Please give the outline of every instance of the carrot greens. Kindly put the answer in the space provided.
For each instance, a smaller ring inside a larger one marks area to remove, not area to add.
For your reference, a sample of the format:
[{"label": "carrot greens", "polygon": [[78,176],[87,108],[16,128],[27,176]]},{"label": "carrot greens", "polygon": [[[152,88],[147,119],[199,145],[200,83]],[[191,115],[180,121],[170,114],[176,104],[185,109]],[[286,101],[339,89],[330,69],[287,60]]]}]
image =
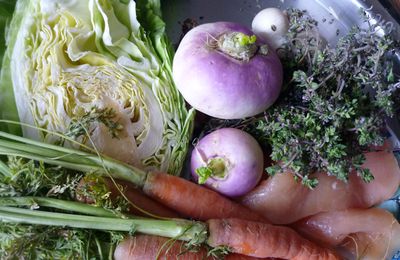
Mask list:
[{"label": "carrot greens", "polygon": [[[75,118],[72,120],[65,134],[65,135],[76,139],[80,137],[87,139],[87,133],[86,134],[87,129],[91,129],[91,123],[98,122],[103,124],[108,130],[110,134],[113,138],[118,138],[120,132],[124,126],[115,121],[116,116],[116,112],[113,108],[108,108],[100,109],[94,106],[90,111],[83,115]],[[93,132],[93,128],[89,133]],[[87,141],[81,143],[86,143]]]},{"label": "carrot greens", "polygon": [[[108,202],[107,190],[98,190],[96,194],[105,198],[95,205],[90,205],[76,201],[79,182],[83,177],[95,178],[94,171],[102,169],[104,175],[107,170],[101,168],[116,164],[108,169],[114,169],[116,173],[122,169],[133,171],[129,166],[120,165],[111,159],[101,157],[97,162],[92,156],[86,157],[84,152],[78,151],[82,159],[72,167],[69,163],[74,150],[46,144],[34,141],[28,144],[12,141],[5,142],[4,136],[13,137],[6,133],[0,141],[0,154],[7,154],[8,158],[0,163],[0,239],[0,253],[4,259],[24,258],[29,259],[93,259],[112,259],[112,255],[116,245],[121,241],[124,236],[138,232],[169,237],[186,241],[190,241],[190,245],[194,246],[205,241],[207,228],[204,223],[181,219],[167,220],[136,218],[127,215],[121,212],[126,205],[122,201],[118,204]],[[35,159],[42,159],[54,165],[47,164]],[[31,141],[24,138],[14,137],[19,140]],[[61,166],[66,164],[70,169]],[[33,149],[37,148],[36,154]]]},{"label": "carrot greens", "polygon": [[100,231],[69,228],[66,224],[58,227],[47,225],[52,223],[42,216],[36,216],[36,219],[46,225],[27,224],[29,219],[38,211],[45,209],[51,214],[57,211],[73,212],[81,214],[87,214],[99,216],[115,216],[114,212],[100,207],[91,207],[71,200],[75,195],[75,188],[82,174],[56,166],[51,166],[40,162],[13,156],[9,156],[0,163],[0,243],[0,254],[3,259],[87,259],[94,257],[101,259],[110,259],[116,245],[123,237],[122,233],[113,231]]}]

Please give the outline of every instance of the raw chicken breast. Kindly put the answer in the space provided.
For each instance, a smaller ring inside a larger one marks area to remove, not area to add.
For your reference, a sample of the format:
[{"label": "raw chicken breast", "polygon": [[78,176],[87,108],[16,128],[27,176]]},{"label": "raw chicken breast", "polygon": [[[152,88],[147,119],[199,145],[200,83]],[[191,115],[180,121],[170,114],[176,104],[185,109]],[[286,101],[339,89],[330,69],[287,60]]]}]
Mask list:
[{"label": "raw chicken breast", "polygon": [[322,243],[336,248],[339,253],[340,251],[345,259],[373,260],[382,259],[392,259],[393,255],[400,249],[400,225],[393,215],[385,210],[378,208],[373,208],[369,209],[350,209],[342,211],[327,212],[318,214],[295,223],[293,226],[300,234],[318,243]]},{"label": "raw chicken breast", "polygon": [[367,184],[354,174],[350,174],[349,183],[345,183],[325,174],[316,174],[319,180],[318,186],[313,190],[308,189],[301,184],[294,181],[292,174],[288,173],[284,174],[278,174],[264,181],[252,191],[241,199],[241,203],[264,216],[273,223],[278,224],[285,224],[292,223],[302,218],[322,212],[347,209],[348,208],[368,208],[390,198],[395,192],[399,186],[400,182],[400,171],[399,166],[392,152],[381,151],[379,152],[371,152],[366,154],[366,161],[363,166],[370,169],[375,178],[371,183]]}]

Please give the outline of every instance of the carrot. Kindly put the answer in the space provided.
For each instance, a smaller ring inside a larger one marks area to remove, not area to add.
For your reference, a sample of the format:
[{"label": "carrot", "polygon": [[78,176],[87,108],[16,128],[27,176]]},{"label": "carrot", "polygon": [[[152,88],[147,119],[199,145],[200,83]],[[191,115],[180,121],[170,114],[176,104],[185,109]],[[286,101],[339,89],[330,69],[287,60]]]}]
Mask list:
[{"label": "carrot", "polygon": [[[125,239],[119,244],[114,252],[114,260],[146,260],[159,259],[161,260],[166,259],[170,260],[174,259],[185,260],[207,260],[216,259],[211,256],[207,256],[207,250],[203,247],[196,251],[192,251],[186,250],[183,241],[174,241],[168,238],[158,236],[144,235],[141,234],[132,236]],[[257,260],[258,258],[236,254],[229,254],[223,259],[228,260]]]},{"label": "carrot", "polygon": [[148,173],[148,175],[143,188],[144,193],[166,206],[185,216],[199,220],[206,220],[214,218],[238,218],[269,223],[266,219],[257,213],[253,212],[247,208],[222,196],[216,192],[188,181],[182,178],[162,173],[153,173]]},{"label": "carrot", "polygon": [[164,259],[195,260],[212,259],[211,257],[207,258],[207,251],[203,249],[199,251],[195,252],[187,251],[184,246],[184,241],[172,241],[171,239],[159,236],[143,235],[139,234],[128,238],[122,241],[117,247],[114,253],[114,259],[117,260],[143,260]]},{"label": "carrot", "polygon": [[145,194],[180,214],[194,219],[205,220],[212,218],[232,217],[258,221],[268,222],[265,218],[245,207],[222,196],[215,192],[179,177],[169,175],[165,173],[150,173],[108,157],[97,154],[92,154],[87,152],[44,143],[13,135],[6,133],[0,131],[0,148],[4,148],[8,155],[11,153],[25,158],[42,161],[42,162],[88,173],[94,171],[99,175],[127,181],[139,188],[143,189]]},{"label": "carrot", "polygon": [[224,245],[230,248],[232,252],[257,257],[273,257],[298,260],[328,260],[341,259],[328,249],[320,247],[307,240],[288,227],[278,226],[257,222],[247,221],[239,219],[213,219],[207,221],[209,228],[209,235],[207,243],[213,247]]},{"label": "carrot", "polygon": [[105,193],[110,192],[110,198],[114,201],[123,198],[121,192],[130,202],[127,212],[133,215],[142,216],[176,218],[180,216],[177,213],[170,209],[146,196],[142,191],[138,190],[135,186],[128,182],[120,180],[115,180],[115,184],[111,179],[98,176],[89,176],[82,178],[77,188],[77,200],[89,204],[96,204],[96,192],[99,192],[102,197]]},{"label": "carrot", "polygon": [[[325,259],[329,260],[340,259],[328,249],[322,248],[303,238],[294,231],[288,227],[275,226],[261,222],[266,221],[263,217],[238,204],[227,199],[215,192],[181,178],[161,173],[149,173],[106,157],[54,145],[50,145],[5,133],[0,131],[0,148],[4,148],[5,154],[13,154],[22,157],[85,172],[90,172],[128,181],[138,187],[143,189],[144,193],[181,214],[201,220],[208,220],[207,223],[177,219],[163,220],[107,217],[102,217],[51,212],[44,212],[16,207],[1,207],[0,221],[30,224],[46,223],[46,225],[65,226],[106,230],[125,231],[132,231],[132,227],[138,232],[154,235],[162,235],[189,241],[194,241],[199,244],[206,243],[212,247],[223,245],[230,247],[233,252],[256,257],[274,257],[294,259]],[[226,219],[213,219],[211,218],[228,218]],[[83,204],[78,208],[84,208]],[[94,210],[90,208],[90,213]]]},{"label": "carrot", "polygon": [[[129,210],[128,212],[134,215],[145,216],[157,216],[171,218],[175,218],[179,217],[178,213],[177,213],[147,196],[140,190],[130,183],[125,181],[116,181],[118,185],[122,185],[124,194],[128,200],[135,206],[129,205]],[[121,196],[120,192],[115,185],[110,179],[106,179],[107,186],[108,186],[113,197],[116,198]]]}]

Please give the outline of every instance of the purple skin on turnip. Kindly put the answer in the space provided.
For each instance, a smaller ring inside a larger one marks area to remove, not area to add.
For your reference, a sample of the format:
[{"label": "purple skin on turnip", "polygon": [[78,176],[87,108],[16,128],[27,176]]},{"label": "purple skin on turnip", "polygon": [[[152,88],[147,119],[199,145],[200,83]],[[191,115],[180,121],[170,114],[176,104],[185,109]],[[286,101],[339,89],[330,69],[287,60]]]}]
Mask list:
[{"label": "purple skin on turnip", "polygon": [[241,130],[233,128],[223,128],[214,131],[201,139],[196,145],[191,155],[191,171],[194,181],[204,185],[228,197],[237,197],[245,194],[254,188],[260,180],[263,172],[263,153],[261,148],[257,141],[249,134]]},{"label": "purple skin on turnip", "polygon": [[262,112],[274,103],[278,97],[281,89],[283,73],[281,62],[275,52],[259,39],[257,39],[249,29],[239,24],[227,22],[215,22],[198,26],[188,32],[182,40],[176,52],[173,63],[173,77],[178,89],[187,102],[196,109],[210,116],[225,119],[235,119],[252,116]]}]

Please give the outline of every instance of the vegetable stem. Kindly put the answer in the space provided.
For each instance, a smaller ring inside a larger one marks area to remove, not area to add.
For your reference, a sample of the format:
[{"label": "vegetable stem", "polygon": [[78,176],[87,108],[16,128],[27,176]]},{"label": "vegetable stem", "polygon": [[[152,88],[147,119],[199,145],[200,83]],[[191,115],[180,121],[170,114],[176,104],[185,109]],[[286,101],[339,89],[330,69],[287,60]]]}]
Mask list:
[{"label": "vegetable stem", "polygon": [[200,243],[204,243],[207,237],[207,226],[203,223],[180,219],[168,220],[140,219],[126,219],[107,217],[90,216],[73,214],[50,212],[11,207],[0,206],[0,221],[28,224],[55,226],[65,226],[75,228],[132,232],[136,231],[142,233],[175,238],[186,241],[196,240]]},{"label": "vegetable stem", "polygon": [[220,36],[217,42],[217,45],[220,51],[234,58],[239,60],[246,61],[250,60],[257,52],[258,48],[256,44],[256,39],[255,35],[249,36],[240,32],[232,32],[230,33],[226,33]]},{"label": "vegetable stem", "polygon": [[228,164],[226,159],[221,157],[217,157],[209,160],[208,165],[209,169],[210,167],[212,171],[212,177],[220,178],[222,179],[226,177],[227,173],[227,164]]},{"label": "vegetable stem", "polygon": [[83,203],[73,201],[69,201],[52,198],[44,197],[40,197],[28,196],[26,197],[4,197],[0,198],[0,206],[33,206],[38,205],[36,206],[46,207],[63,210],[67,210],[84,214],[103,217],[116,217],[116,214],[110,210],[104,208],[93,206]]},{"label": "vegetable stem", "polygon": [[211,158],[207,163],[207,166],[203,167],[200,167],[195,170],[196,174],[199,176],[198,183],[200,184],[204,184],[207,180],[210,177],[218,179],[224,179],[228,173],[227,164],[226,159],[221,157]]},{"label": "vegetable stem", "polygon": [[22,137],[11,135],[0,131],[0,154],[18,156],[34,160],[42,161],[46,163],[61,166],[70,169],[86,172],[95,172],[99,174],[113,177],[131,182],[139,187],[143,187],[146,177],[146,172],[103,155],[96,155],[85,152],[49,144],[32,140]]},{"label": "vegetable stem", "polygon": [[0,172],[1,174],[9,176],[10,175],[9,168],[4,162],[0,160]]}]

